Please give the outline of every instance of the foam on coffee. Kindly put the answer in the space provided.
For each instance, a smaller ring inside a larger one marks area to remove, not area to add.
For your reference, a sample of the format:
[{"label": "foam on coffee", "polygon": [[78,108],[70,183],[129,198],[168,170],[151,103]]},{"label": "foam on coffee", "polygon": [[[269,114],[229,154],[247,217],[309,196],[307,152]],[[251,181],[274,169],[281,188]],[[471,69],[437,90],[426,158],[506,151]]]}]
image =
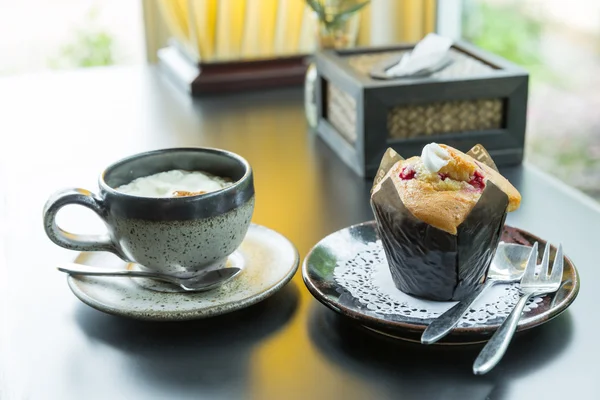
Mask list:
[{"label": "foam on coffee", "polygon": [[152,175],[138,178],[115,189],[127,194],[144,197],[178,197],[198,195],[220,190],[232,185],[231,180],[209,174],[209,173],[197,171],[173,170],[162,172]]}]

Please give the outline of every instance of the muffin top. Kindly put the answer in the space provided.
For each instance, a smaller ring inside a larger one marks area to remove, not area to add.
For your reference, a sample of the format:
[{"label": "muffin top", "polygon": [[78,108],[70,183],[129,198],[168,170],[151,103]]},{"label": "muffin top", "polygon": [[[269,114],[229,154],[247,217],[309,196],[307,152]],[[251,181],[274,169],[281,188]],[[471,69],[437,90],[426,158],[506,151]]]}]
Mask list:
[{"label": "muffin top", "polygon": [[497,171],[467,155],[449,146],[432,143],[424,147],[422,155],[399,161],[393,165],[378,185],[374,187],[373,193],[379,190],[381,183],[390,177],[400,196],[406,208],[418,219],[428,224],[452,234],[457,234],[457,228],[466,218],[479,199],[488,181],[492,182],[509,197],[507,212],[516,210],[520,206],[521,194]]}]

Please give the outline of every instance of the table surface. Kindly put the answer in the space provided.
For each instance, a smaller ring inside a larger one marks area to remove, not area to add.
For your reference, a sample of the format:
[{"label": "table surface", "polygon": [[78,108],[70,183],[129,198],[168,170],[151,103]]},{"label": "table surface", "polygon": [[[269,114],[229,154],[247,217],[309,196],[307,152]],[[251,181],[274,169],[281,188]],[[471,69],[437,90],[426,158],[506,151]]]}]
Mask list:
[{"label": "table surface", "polygon": [[[53,269],[59,262],[73,260],[77,253],[54,246],[43,233],[41,215],[43,203],[53,191],[68,186],[96,189],[96,177],[107,164],[127,155],[152,149],[179,146],[212,146],[234,151],[247,158],[254,168],[257,202],[253,221],[281,232],[296,245],[302,258],[325,234],[373,218],[368,203],[369,182],[354,175],[321,140],[307,130],[303,110],[303,91],[298,88],[192,100],[152,67],[111,68],[0,78],[0,156],[2,196],[0,222],[4,235],[4,267],[0,269],[1,316],[0,327],[0,399],[236,399],[350,399],[383,398],[426,399],[599,399],[600,393],[597,364],[600,315],[591,285],[600,280],[594,244],[600,222],[600,208],[594,202],[529,165],[502,171],[524,195],[521,208],[508,216],[508,222],[555,243],[561,242],[579,270],[582,282],[580,295],[566,313],[514,341],[502,362],[489,375],[473,377],[470,368],[479,348],[428,347],[380,338],[365,333],[312,298],[303,284],[300,271],[284,289],[266,301],[229,315],[184,323],[138,322],[108,315],[84,305],[69,291],[64,275]],[[67,229],[96,232],[102,227],[90,212],[72,206],[59,217]]]}]

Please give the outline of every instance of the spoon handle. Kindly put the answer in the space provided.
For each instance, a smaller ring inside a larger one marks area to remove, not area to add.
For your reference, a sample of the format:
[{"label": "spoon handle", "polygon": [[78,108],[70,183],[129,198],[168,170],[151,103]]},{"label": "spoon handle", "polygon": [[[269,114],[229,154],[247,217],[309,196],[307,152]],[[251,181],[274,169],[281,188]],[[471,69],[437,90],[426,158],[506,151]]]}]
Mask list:
[{"label": "spoon handle", "polygon": [[73,275],[102,276],[117,276],[140,277],[145,277],[159,279],[165,279],[162,274],[159,274],[152,272],[119,269],[113,270],[101,267],[96,267],[80,264],[75,264],[64,264],[56,268],[60,271]]},{"label": "spoon handle", "polygon": [[464,314],[481,294],[489,287],[494,285],[495,281],[489,279],[475,291],[430,323],[423,333],[421,339],[421,343],[426,344],[432,344],[444,337],[456,326]]},{"label": "spoon handle", "polygon": [[530,293],[522,296],[508,317],[486,344],[479,354],[473,365],[473,373],[476,375],[481,375],[486,373],[493,369],[502,358],[505,353],[518,325],[521,314],[527,302],[535,293]]}]

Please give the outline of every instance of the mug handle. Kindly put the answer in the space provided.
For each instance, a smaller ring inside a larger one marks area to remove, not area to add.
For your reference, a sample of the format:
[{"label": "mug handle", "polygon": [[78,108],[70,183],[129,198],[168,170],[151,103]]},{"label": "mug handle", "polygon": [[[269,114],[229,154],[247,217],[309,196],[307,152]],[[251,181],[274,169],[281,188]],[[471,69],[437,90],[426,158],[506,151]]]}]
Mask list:
[{"label": "mug handle", "polygon": [[55,244],[64,248],[81,251],[106,251],[111,252],[122,258],[123,256],[122,252],[111,239],[108,234],[96,235],[74,234],[61,229],[56,222],[56,216],[59,210],[66,205],[75,204],[83,206],[92,210],[104,221],[106,221],[107,210],[102,199],[88,190],[77,188],[58,191],[49,198],[44,207],[43,215],[44,223],[44,228],[47,235]]}]

